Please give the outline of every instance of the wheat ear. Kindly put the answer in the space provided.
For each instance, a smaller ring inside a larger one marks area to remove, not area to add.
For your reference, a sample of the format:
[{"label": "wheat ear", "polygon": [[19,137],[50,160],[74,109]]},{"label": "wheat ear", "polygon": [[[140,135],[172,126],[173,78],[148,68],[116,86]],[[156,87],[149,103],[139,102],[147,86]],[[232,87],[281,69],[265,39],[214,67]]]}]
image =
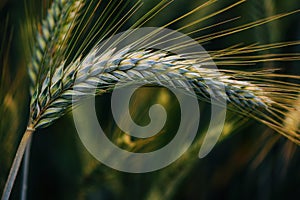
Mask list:
[{"label": "wheat ear", "polygon": [[[31,61],[28,66],[28,72],[31,83],[30,86],[30,93],[32,96],[34,90],[39,87],[39,80],[45,78],[45,72],[52,71],[56,66],[61,64],[61,60],[60,57],[66,53],[67,49],[67,43],[66,43],[71,36],[71,32],[74,28],[76,24],[76,19],[83,4],[83,0],[73,0],[69,1],[65,0],[54,0],[51,5],[47,13],[47,15],[41,26],[41,30],[37,33],[36,40],[36,44],[33,52]],[[19,146],[8,177],[2,196],[2,200],[8,200],[23,156],[25,149],[29,142],[32,134],[36,129],[30,124],[29,124],[23,136]],[[52,52],[57,52],[54,56]]]},{"label": "wheat ear", "polygon": [[67,42],[72,35],[72,31],[76,24],[75,22],[79,12],[83,5],[83,0],[73,0],[69,1],[65,0],[54,0],[49,9],[46,17],[43,21],[38,32],[37,32],[35,49],[33,47],[32,57],[31,61],[28,67],[28,72],[31,83],[30,88],[30,94],[32,95],[35,87],[37,87],[38,79],[43,79],[47,71],[54,68],[61,63],[59,57],[61,57],[66,53],[67,47]]},{"label": "wheat ear", "polygon": [[[42,128],[47,126],[66,112],[72,104],[72,96],[76,96],[80,98],[84,98],[88,96],[91,88],[97,87],[101,92],[105,92],[113,88],[118,83],[129,84],[141,81],[146,84],[150,84],[157,83],[162,85],[167,84],[172,87],[181,88],[188,91],[190,87],[194,88],[198,93],[200,97],[209,101],[209,89],[216,88],[212,92],[219,98],[224,98],[229,102],[237,104],[241,107],[248,108],[252,108],[261,107],[266,108],[272,101],[263,95],[263,91],[258,87],[248,82],[236,80],[225,74],[218,74],[215,70],[202,67],[201,60],[185,60],[179,55],[170,55],[166,52],[149,50],[135,51],[131,52],[129,47],[119,51],[111,50],[98,56],[98,49],[94,48],[83,60],[72,63],[66,67],[62,65],[57,68],[52,77],[48,74],[43,82],[40,90],[37,88],[32,98],[31,109],[31,124],[36,128]],[[224,85],[226,93],[223,94],[218,91],[217,85]]]}]

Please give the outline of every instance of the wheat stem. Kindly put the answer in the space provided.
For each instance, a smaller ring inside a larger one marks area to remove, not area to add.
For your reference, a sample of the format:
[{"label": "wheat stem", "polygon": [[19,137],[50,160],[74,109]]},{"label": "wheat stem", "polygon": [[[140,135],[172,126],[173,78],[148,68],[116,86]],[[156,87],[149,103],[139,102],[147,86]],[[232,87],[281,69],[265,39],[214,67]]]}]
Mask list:
[{"label": "wheat stem", "polygon": [[1,200],[8,200],[14,184],[19,168],[24,154],[24,152],[32,136],[32,134],[34,131],[34,129],[30,126],[28,126],[25,132],[22,137],[21,141],[18,148],[12,165],[10,169],[9,175],[4,188],[3,194]]}]

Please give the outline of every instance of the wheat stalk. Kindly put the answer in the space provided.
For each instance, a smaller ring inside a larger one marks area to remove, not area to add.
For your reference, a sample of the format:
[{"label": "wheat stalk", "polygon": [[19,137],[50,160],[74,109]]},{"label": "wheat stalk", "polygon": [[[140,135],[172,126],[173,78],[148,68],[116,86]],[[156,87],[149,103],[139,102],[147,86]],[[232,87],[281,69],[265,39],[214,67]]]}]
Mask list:
[{"label": "wheat stalk", "polygon": [[[34,89],[39,87],[39,80],[45,77],[44,71],[52,71],[56,66],[60,64],[60,57],[64,54],[66,54],[67,48],[66,42],[71,36],[71,32],[75,26],[75,21],[78,14],[83,5],[83,0],[77,0],[68,1],[64,0],[54,0],[51,5],[50,9],[48,10],[46,19],[42,22],[41,31],[38,32],[36,38],[36,44],[32,56],[31,62],[29,63],[28,70],[29,77],[31,81],[30,90],[30,94],[33,95]],[[32,132],[34,132],[35,128],[29,125],[26,130],[22,138],[14,160],[3,192],[2,199],[5,200],[9,198],[22,158],[26,147],[30,140]],[[59,54],[52,54],[54,50]]]},{"label": "wheat stalk", "polygon": [[[218,71],[204,67],[210,63],[203,59],[185,59],[180,55],[172,55],[167,52],[157,50],[141,49],[136,50],[130,46],[120,50],[114,48],[108,49],[103,53],[99,53],[101,49],[97,46],[84,56],[68,61],[70,48],[67,43],[71,37],[71,32],[76,26],[76,18],[84,3],[80,0],[74,1],[54,0],[42,25],[41,31],[37,35],[36,44],[32,56],[32,60],[29,66],[29,76],[31,81],[30,92],[32,96],[30,106],[30,117],[28,127],[22,139],[3,194],[2,199],[8,199],[27,143],[32,133],[38,128],[43,128],[50,125],[68,111],[72,105],[72,97],[78,100],[89,97],[91,89],[96,87],[99,94],[112,90],[118,82],[126,85],[141,82],[148,84],[158,83],[169,85],[176,88],[182,88],[189,93],[191,87],[196,91],[200,98],[209,101],[209,93],[213,92],[216,98],[223,98],[233,106],[234,111],[251,116],[264,123],[295,142],[300,144],[300,137],[297,130],[293,131],[286,131],[273,117],[280,119],[279,113],[285,115],[284,110],[291,106],[296,95],[299,91],[296,85],[271,80],[277,75],[269,71],[261,71],[249,73],[231,70],[222,70]],[[253,63],[269,61],[267,55],[261,58],[255,58],[234,56],[239,54],[259,51],[264,48],[269,49],[274,46],[254,46],[239,48],[229,48],[224,50],[212,52],[212,58],[217,60],[217,64],[223,65]],[[220,33],[198,38],[202,42],[244,30],[277,19],[287,15],[279,15],[273,18],[268,18],[249,25],[227,30]],[[286,94],[287,89],[291,90],[290,103],[282,98],[275,98],[279,94]],[[232,6],[212,14],[212,17],[244,1],[240,1]],[[226,94],[218,93],[218,85],[224,86]],[[268,57],[272,59],[282,59],[282,54]],[[299,57],[286,56],[286,60],[299,59]],[[133,27],[143,25],[142,21],[138,21]],[[262,80],[262,76],[269,76],[268,80]],[[188,15],[199,10],[200,6]],[[278,48],[281,44],[277,44],[273,48]],[[186,16],[173,21],[169,25]],[[191,23],[186,28],[195,24]]]}]

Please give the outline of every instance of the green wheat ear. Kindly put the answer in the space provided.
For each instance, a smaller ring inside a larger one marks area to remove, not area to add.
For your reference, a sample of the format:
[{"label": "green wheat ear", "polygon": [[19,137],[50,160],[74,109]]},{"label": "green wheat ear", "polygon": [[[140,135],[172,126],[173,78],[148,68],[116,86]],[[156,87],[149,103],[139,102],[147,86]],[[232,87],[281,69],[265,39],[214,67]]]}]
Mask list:
[{"label": "green wheat ear", "polygon": [[215,94],[216,98],[223,98],[237,106],[247,109],[267,108],[271,104],[272,100],[265,96],[260,88],[248,82],[237,80],[223,73],[219,74],[216,70],[204,68],[201,60],[194,60],[188,61],[179,56],[170,55],[164,52],[147,50],[141,51],[132,51],[129,47],[116,52],[114,48],[103,54],[97,55],[99,50],[95,47],[85,58],[82,62],[72,63],[64,69],[62,65],[55,70],[51,80],[49,73],[43,83],[39,94],[33,97],[31,115],[31,123],[34,128],[40,128],[48,126],[67,111],[72,105],[72,97],[79,100],[88,96],[91,88],[97,87],[101,89],[102,93],[114,88],[117,83],[122,83],[125,85],[142,81],[146,84],[151,84],[156,83],[182,89],[188,91],[191,87],[195,89],[200,98],[209,101],[209,92],[210,88],[220,85],[224,85],[226,94],[219,93],[216,88]]},{"label": "green wheat ear", "polygon": [[73,0],[69,1],[65,0],[54,0],[49,9],[46,17],[43,21],[38,32],[37,32],[35,49],[33,47],[32,57],[31,61],[28,67],[28,73],[31,81],[30,88],[30,94],[33,95],[33,92],[36,87],[39,87],[38,83],[45,78],[45,74],[49,71],[51,71],[61,64],[60,62],[62,57],[67,53],[67,42],[72,36],[74,27],[76,26],[76,22],[79,15],[80,10],[83,6],[83,0]]},{"label": "green wheat ear", "polygon": [[[65,0],[54,0],[49,9],[46,17],[43,21],[40,29],[37,33],[35,45],[33,49],[31,61],[28,66],[28,72],[31,83],[30,86],[30,94],[34,96],[33,92],[40,87],[41,80],[45,79],[45,75],[62,64],[61,59],[67,52],[67,41],[71,38],[73,30],[76,24],[76,18],[79,17],[79,13],[84,4],[82,0],[73,0],[69,1]],[[27,144],[31,137],[31,133],[34,131],[34,127],[29,126],[26,131],[21,141],[16,155],[7,181],[3,192],[2,199],[8,199],[19,167]]]},{"label": "green wheat ear", "polygon": [[[31,82],[30,91],[31,95],[30,114],[29,124],[20,144],[5,187],[2,199],[8,200],[26,145],[35,129],[48,126],[67,112],[72,106],[72,97],[87,98],[91,87],[97,87],[100,94],[111,90],[118,82],[126,85],[141,82],[149,83],[158,82],[165,83],[171,86],[186,89],[192,87],[203,100],[209,101],[208,91],[211,86],[224,85],[226,94],[220,97],[227,100],[233,111],[252,117],[267,125],[296,143],[300,145],[300,138],[298,130],[286,130],[281,123],[287,112],[292,106],[300,91],[298,85],[272,80],[279,76],[271,71],[243,72],[243,71],[221,69],[219,73],[211,69],[202,67],[206,61],[199,59],[184,59],[179,55],[171,55],[164,51],[143,49],[134,50],[129,46],[118,51],[114,49],[107,49],[105,53],[98,55],[100,50],[96,47],[86,54],[82,55],[86,47],[79,47],[78,54],[83,56],[69,60],[71,48],[67,42],[72,41],[72,32],[77,25],[77,20],[84,5],[82,0],[72,1],[54,0],[41,26],[41,30],[37,34],[36,43],[29,66],[29,75]],[[239,65],[262,62],[279,59],[285,60],[300,59],[299,57],[286,55],[254,57],[243,55],[248,53],[295,44],[294,42],[274,45],[253,45],[245,47],[236,46],[225,49],[210,52],[217,65]],[[282,14],[242,26],[198,38],[198,41],[203,42],[238,32],[278,19],[289,14]],[[104,31],[101,40],[117,31],[128,19],[134,12],[134,8],[128,15],[116,23],[119,27]],[[183,16],[167,24],[169,25],[215,2],[212,0]],[[147,14],[131,27],[138,27],[144,24],[147,20]],[[227,10],[243,1],[239,2],[208,16],[212,17]],[[89,35],[83,43],[87,47],[95,36]],[[115,9],[108,6],[107,13],[103,13],[104,18],[110,16],[110,11],[114,13]],[[149,12],[150,14],[160,10],[164,3]],[[106,24],[108,20],[99,20],[94,27],[99,27],[100,22]],[[287,98],[279,95],[285,95],[287,91],[291,92]],[[186,26],[181,29],[193,26],[196,22]],[[300,79],[295,76],[291,78]],[[218,91],[214,91],[219,95]]]}]

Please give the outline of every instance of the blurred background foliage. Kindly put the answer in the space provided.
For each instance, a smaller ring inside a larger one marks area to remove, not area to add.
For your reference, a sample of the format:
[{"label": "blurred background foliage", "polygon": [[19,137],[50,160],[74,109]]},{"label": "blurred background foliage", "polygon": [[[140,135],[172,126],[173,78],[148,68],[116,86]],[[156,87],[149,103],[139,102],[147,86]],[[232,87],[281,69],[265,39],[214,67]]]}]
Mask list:
[{"label": "blurred background foliage", "polygon": [[[38,131],[34,134],[31,151],[28,190],[28,199],[190,199],[289,199],[300,196],[300,171],[298,167],[300,163],[299,148],[270,129],[254,121],[229,112],[222,136],[218,144],[208,156],[202,159],[198,159],[197,155],[206,126],[209,113],[209,104],[199,102],[202,117],[199,130],[198,138],[189,150],[177,161],[171,165],[159,171],[143,174],[130,174],[117,171],[103,165],[92,157],[83,146],[76,132],[71,115],[65,116],[48,128]],[[3,189],[13,157],[22,133],[26,127],[29,106],[28,79],[26,67],[29,53],[25,40],[35,36],[31,33],[25,33],[21,31],[26,19],[26,1],[10,0],[11,1],[0,0],[0,7],[1,46],[0,115],[0,188]],[[122,148],[133,151],[144,152],[155,150],[169,142],[176,133],[180,121],[178,117],[180,108],[173,94],[166,89],[145,87],[138,90],[132,98],[130,112],[137,124],[146,125],[149,121],[148,113],[149,105],[160,102],[166,109],[169,116],[166,126],[157,136],[143,140],[130,137],[116,127],[110,108],[110,94],[105,94],[97,98],[97,112],[99,120],[109,138]],[[221,49],[239,43],[246,45],[258,42],[264,44],[285,41],[293,41],[300,40],[300,14],[295,14],[250,30],[207,42],[203,46],[208,50]],[[292,11],[300,8],[300,3],[296,0],[283,1],[277,0],[248,0],[247,2],[229,11],[207,20],[194,29],[211,25],[233,17],[241,16],[240,20],[191,35],[195,37],[215,32],[256,20],[282,12]],[[189,11],[205,1],[196,1],[176,0],[144,26],[160,26]],[[194,14],[174,24],[169,28],[177,29],[193,21],[229,5],[235,1],[220,0],[215,5]],[[289,74],[299,74],[299,62],[286,62],[266,63],[272,67],[282,67]],[[46,1],[31,0],[37,11],[29,14],[40,21],[50,3]],[[128,23],[127,28],[160,0],[145,1],[143,6]],[[18,199],[20,195],[20,185],[21,176],[20,172],[11,199]],[[279,49],[274,52],[300,52],[300,46]]]}]

